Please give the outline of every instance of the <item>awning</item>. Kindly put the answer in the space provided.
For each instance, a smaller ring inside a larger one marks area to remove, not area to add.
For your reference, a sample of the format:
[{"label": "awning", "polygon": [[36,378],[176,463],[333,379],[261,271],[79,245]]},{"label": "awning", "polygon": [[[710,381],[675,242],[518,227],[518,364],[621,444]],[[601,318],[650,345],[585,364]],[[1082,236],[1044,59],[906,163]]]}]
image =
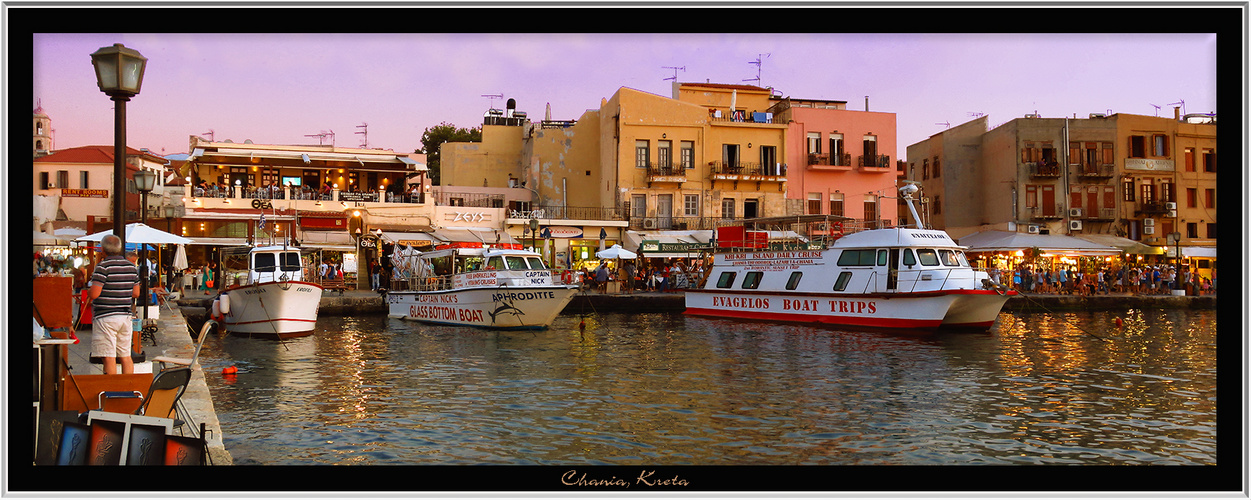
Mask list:
[{"label": "awning", "polygon": [[969,253],[990,252],[1010,252],[1035,248],[1048,253],[1065,255],[1092,256],[1117,255],[1121,253],[1121,249],[1065,235],[1047,235],[1000,231],[983,231],[959,238],[959,244],[966,247]]},{"label": "awning", "polygon": [[431,234],[423,232],[391,232],[383,231],[382,238],[384,242],[394,244],[418,247],[431,246],[444,242]]},{"label": "awning", "polygon": [[626,231],[624,248],[632,249],[643,258],[683,258],[700,256],[701,250],[693,248],[710,246],[714,231],[708,230],[669,230],[665,231]]},{"label": "awning", "polygon": [[1215,259],[1217,256],[1216,247],[1194,247],[1182,246],[1182,256],[1189,258],[1210,258]]},{"label": "awning", "polygon": [[1125,253],[1139,255],[1154,255],[1163,253],[1162,248],[1149,245],[1126,238],[1113,235],[1099,234],[1093,234],[1091,235],[1081,235],[1076,237],[1084,240],[1103,245],[1121,249]]},{"label": "awning", "polygon": [[519,244],[519,242],[506,232],[501,230],[490,228],[458,227],[446,227],[435,230],[435,236],[447,242],[484,243],[489,245],[504,244]]},{"label": "awning", "polygon": [[190,245],[223,246],[242,246],[247,245],[247,238],[227,237],[193,237],[191,240]]},{"label": "awning", "polygon": [[356,250],[356,244],[353,237],[348,233],[340,231],[301,231],[299,241],[301,247],[313,250],[323,250],[352,251]]}]

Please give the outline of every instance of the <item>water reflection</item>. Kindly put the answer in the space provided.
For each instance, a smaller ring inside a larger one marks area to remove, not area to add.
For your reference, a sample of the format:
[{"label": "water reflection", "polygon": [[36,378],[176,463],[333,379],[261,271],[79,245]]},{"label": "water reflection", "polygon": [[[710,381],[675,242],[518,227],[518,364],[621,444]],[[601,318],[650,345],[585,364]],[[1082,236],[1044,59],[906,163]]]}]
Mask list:
[{"label": "water reflection", "polygon": [[284,342],[238,337],[211,340],[202,355],[207,368],[234,364],[241,369],[236,381],[208,377],[228,448],[242,464],[858,464],[1215,464],[1215,314],[1207,311],[1131,311],[1123,313],[1004,314],[989,333],[922,337],[701,318],[672,314],[562,316],[547,332],[503,332],[422,325],[379,316],[321,319],[317,335]]}]

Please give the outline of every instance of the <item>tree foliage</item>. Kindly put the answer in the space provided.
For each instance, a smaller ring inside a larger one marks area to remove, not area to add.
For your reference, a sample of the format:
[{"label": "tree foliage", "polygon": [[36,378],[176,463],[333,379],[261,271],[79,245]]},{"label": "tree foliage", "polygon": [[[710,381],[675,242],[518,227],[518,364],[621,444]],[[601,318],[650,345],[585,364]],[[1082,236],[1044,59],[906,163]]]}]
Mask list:
[{"label": "tree foliage", "polygon": [[430,170],[430,177],[434,185],[440,184],[441,172],[441,157],[440,146],[447,142],[482,142],[482,132],[480,127],[471,129],[463,128],[457,128],[454,124],[443,122],[436,126],[428,128],[424,131],[421,138],[422,148],[415,153],[423,153],[427,155],[427,166]]}]

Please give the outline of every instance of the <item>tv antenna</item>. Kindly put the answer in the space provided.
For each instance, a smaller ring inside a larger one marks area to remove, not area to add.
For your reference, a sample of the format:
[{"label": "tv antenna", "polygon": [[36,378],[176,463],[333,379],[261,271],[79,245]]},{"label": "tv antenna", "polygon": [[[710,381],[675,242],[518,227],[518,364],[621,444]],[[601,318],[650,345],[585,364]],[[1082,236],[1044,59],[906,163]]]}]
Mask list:
[{"label": "tv antenna", "polygon": [[504,97],[502,93],[495,94],[484,94],[480,96],[491,99],[491,104],[490,109],[494,109],[494,100],[498,99],[502,99]]},{"label": "tv antenna", "polygon": [[362,125],[357,126],[358,129],[364,129],[361,131],[355,132],[355,134],[363,136],[362,141],[360,148],[363,149],[368,149],[367,128],[368,124],[363,122]]},{"label": "tv antenna", "polygon": [[985,113],[981,112],[969,112],[966,114],[970,117],[977,118],[985,115]]},{"label": "tv antenna", "polygon": [[1165,104],[1170,106],[1175,105],[1180,105],[1181,107],[1182,115],[1186,114],[1185,104],[1184,100],[1179,99],[1179,101],[1177,102]]},{"label": "tv antenna", "polygon": [[211,129],[207,132],[200,135],[203,136],[207,135],[208,137],[208,141],[210,142],[214,142],[214,131],[215,130]]},{"label": "tv antenna", "polygon": [[684,72],[687,69],[684,67],[679,67],[663,66],[662,69],[671,69],[675,72],[673,77],[665,78],[662,80],[671,80],[676,81],[677,77],[677,73],[679,70]]},{"label": "tv antenna", "polygon": [[943,122],[935,123],[935,125],[943,125],[947,128],[950,128],[950,125],[949,121],[947,121]]},{"label": "tv antenna", "polygon": [[330,137],[333,145],[334,139],[334,133],[332,130],[328,132],[323,130],[316,134],[307,134],[303,136],[308,137],[317,137],[319,140],[319,145],[323,145],[325,137]]},{"label": "tv antenna", "polygon": [[1155,116],[1158,117],[1159,115],[1159,111],[1161,108],[1161,106],[1149,103],[1151,106],[1155,108]]},{"label": "tv antenna", "polygon": [[770,52],[765,54],[758,54],[758,57],[753,61],[749,61],[748,64],[752,64],[757,66],[757,73],[755,78],[749,79],[744,79],[743,82],[756,81],[758,87],[761,83],[761,71],[763,63],[762,58],[766,58],[771,56]]}]

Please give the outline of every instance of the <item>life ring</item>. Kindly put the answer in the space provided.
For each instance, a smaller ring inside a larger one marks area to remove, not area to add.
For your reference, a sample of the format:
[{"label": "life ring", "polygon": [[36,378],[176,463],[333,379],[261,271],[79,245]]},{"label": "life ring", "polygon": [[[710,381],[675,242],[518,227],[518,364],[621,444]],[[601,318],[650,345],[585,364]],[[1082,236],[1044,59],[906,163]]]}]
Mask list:
[{"label": "life ring", "polygon": [[562,282],[566,284],[570,283],[572,279],[572,274],[571,270],[566,269],[562,274]]},{"label": "life ring", "polygon": [[843,225],[841,221],[836,221],[831,223],[831,231],[840,233],[843,232]]}]

